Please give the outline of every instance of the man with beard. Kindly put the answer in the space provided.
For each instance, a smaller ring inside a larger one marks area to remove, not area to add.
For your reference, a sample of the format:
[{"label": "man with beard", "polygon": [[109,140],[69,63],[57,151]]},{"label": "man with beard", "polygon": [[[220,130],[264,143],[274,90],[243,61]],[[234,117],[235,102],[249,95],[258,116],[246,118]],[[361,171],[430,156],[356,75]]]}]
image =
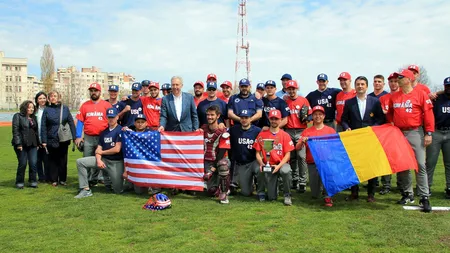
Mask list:
[{"label": "man with beard", "polygon": [[207,96],[204,91],[204,83],[201,81],[198,81],[193,84],[194,89],[194,101],[196,106],[198,106],[199,103],[204,100]]},{"label": "man with beard", "polygon": [[371,96],[379,99],[380,98],[385,95],[388,94],[384,89],[385,83],[385,79],[383,75],[382,75],[379,74],[374,76],[373,83],[374,90],[373,92],[368,94],[368,96]]},{"label": "man with beard", "polygon": [[[395,74],[399,81],[400,91],[392,94],[389,104],[389,110],[387,116],[388,120],[390,121],[401,130],[413,149],[419,168],[416,174],[417,189],[418,195],[422,198],[419,202],[423,212],[431,212],[432,209],[429,200],[429,192],[427,172],[425,164],[425,148],[432,143],[432,134],[434,131],[434,125],[433,104],[425,92],[411,87],[415,79],[414,73],[409,70],[405,69]],[[397,173],[402,183],[403,192],[402,197],[397,203],[403,205],[414,202],[411,170]]]},{"label": "man with beard", "polygon": [[[79,147],[83,144],[83,157],[94,156],[95,154],[95,150],[98,146],[100,133],[108,127],[108,121],[106,115],[107,109],[111,107],[110,103],[100,99],[101,87],[99,83],[93,83],[89,85],[90,100],[82,104],[76,116],[77,120],[76,127],[76,137],[75,144]],[[99,171],[96,169],[91,169],[88,173],[88,179],[91,186],[96,185],[99,179]]]},{"label": "man with beard", "polygon": [[229,172],[230,162],[228,159],[224,158],[226,153],[230,148],[229,134],[225,128],[219,128],[218,120],[220,117],[220,108],[216,105],[212,105],[206,110],[207,124],[203,125],[202,127],[204,134],[205,145],[204,164],[204,171],[205,169],[204,179],[207,184],[207,192],[212,195],[219,197],[220,203],[225,204],[229,204],[228,195],[230,180],[230,170]]},{"label": "man with beard", "polygon": [[432,135],[432,143],[426,148],[426,163],[428,178],[428,183],[430,189],[433,182],[433,175],[441,149],[445,170],[446,186],[445,193],[445,198],[450,199],[450,77],[447,77],[444,81],[444,94],[439,95],[434,103],[433,109],[435,117],[435,131]]},{"label": "man with beard", "polygon": [[215,105],[219,106],[220,115],[218,121],[219,124],[225,124],[221,126],[224,128],[224,126],[229,127],[229,121],[227,118],[227,104],[216,96],[217,88],[217,84],[214,82],[208,82],[207,85],[207,91],[208,97],[202,101],[197,105],[197,111],[200,127],[204,126],[202,125],[208,124],[207,119],[207,110],[210,106]]},{"label": "man with beard", "polygon": [[224,81],[220,86],[222,90],[222,92],[217,94],[217,97],[222,100],[226,103],[228,103],[231,96],[232,88],[232,83],[229,81]]},{"label": "man with beard", "polygon": [[109,99],[104,100],[108,102],[112,105],[111,106],[117,109],[119,108],[119,102],[118,97],[119,87],[116,85],[109,85],[108,90],[109,95]]},{"label": "man with beard", "polygon": [[120,102],[119,109],[120,112],[118,116],[121,120],[122,126],[130,127],[130,126],[134,125],[135,119],[138,114],[142,114],[143,108],[142,101],[141,103],[140,96],[141,91],[142,87],[140,82],[136,82],[132,84],[132,94],[130,98],[125,101]]},{"label": "man with beard", "polygon": [[[265,201],[265,196],[264,187],[260,187],[264,185],[267,187],[268,201],[277,200],[277,185],[278,177],[281,176],[282,178],[284,190],[284,204],[289,206],[292,205],[291,194],[291,183],[292,179],[291,172],[291,168],[289,164],[290,152],[295,149],[290,136],[279,127],[281,123],[281,112],[278,110],[269,111],[270,129],[261,131],[257,137],[253,147],[256,151],[256,159],[258,162],[260,169],[260,173],[265,173],[263,182],[262,177],[258,176],[258,196],[260,201]],[[271,166],[271,172],[264,172],[263,169],[267,164]]]},{"label": "man with beard", "polygon": [[336,128],[337,132],[341,132],[343,130],[341,124],[341,118],[346,100],[350,99],[356,96],[356,91],[352,88],[351,79],[351,75],[347,72],[343,72],[339,75],[338,79],[340,83],[342,90],[342,91],[337,94],[336,99],[336,124],[337,122]]},{"label": "man with beard", "polygon": [[163,97],[169,94],[171,94],[171,84],[169,83],[164,83],[161,87],[161,89]]},{"label": "man with beard", "polygon": [[143,110],[143,114],[146,116],[147,122],[148,127],[152,130],[157,130],[160,124],[160,118],[161,104],[162,100],[159,96],[159,83],[155,82],[151,82],[149,86],[149,96],[141,96],[140,99],[142,104]]},{"label": "man with beard", "polygon": [[272,80],[268,80],[265,85],[266,96],[262,98],[263,103],[264,107],[264,111],[262,117],[262,118],[259,122],[259,127],[264,130],[268,129],[270,124],[268,116],[269,112],[273,110],[279,110],[281,113],[282,119],[279,127],[282,128],[286,125],[287,121],[287,117],[289,114],[289,109],[285,101],[281,98],[276,96],[276,83]]},{"label": "man with beard", "polygon": [[145,97],[150,97],[150,85],[152,82],[148,80],[143,80],[141,83],[142,89],[141,91],[142,95],[140,96]]},{"label": "man with beard", "polygon": [[252,124],[257,125],[258,121],[262,116],[263,104],[261,100],[256,98],[253,94],[250,93],[251,88],[250,81],[244,78],[240,80],[239,85],[240,93],[232,96],[231,97],[228,103],[228,118],[232,120],[235,125],[240,124],[240,117],[236,116],[239,115],[242,110],[248,110]]}]

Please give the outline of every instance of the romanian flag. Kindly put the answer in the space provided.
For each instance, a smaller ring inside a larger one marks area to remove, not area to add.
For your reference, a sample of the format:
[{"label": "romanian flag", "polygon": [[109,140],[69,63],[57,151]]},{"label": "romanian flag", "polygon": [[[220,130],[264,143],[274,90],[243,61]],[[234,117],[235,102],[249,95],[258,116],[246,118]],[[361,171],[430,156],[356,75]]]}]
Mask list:
[{"label": "romanian flag", "polygon": [[308,138],[308,145],[325,188],[329,196],[332,196],[339,192],[352,186],[376,177],[387,175],[411,169],[418,170],[417,162],[413,150],[401,131],[396,127],[390,124],[379,126],[367,127],[355,130],[343,132],[337,134]]}]

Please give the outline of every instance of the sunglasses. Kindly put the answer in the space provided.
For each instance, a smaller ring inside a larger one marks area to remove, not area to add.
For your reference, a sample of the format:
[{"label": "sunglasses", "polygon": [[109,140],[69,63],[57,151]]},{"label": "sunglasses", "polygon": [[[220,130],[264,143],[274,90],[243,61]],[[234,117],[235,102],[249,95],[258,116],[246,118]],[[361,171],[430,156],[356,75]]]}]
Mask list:
[{"label": "sunglasses", "polygon": [[399,75],[398,74],[398,79],[403,79],[404,77],[405,76]]},{"label": "sunglasses", "polygon": [[216,89],[215,89],[209,88],[211,89],[207,89],[207,91],[216,91]]}]

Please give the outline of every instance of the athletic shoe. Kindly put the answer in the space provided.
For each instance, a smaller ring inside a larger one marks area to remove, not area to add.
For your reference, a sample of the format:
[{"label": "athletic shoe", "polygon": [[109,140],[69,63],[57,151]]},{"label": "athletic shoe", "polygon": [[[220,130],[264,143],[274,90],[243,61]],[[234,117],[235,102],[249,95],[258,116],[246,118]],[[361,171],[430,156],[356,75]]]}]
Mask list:
[{"label": "athletic shoe", "polygon": [[422,197],[420,201],[419,202],[419,206],[422,207],[422,212],[424,212],[428,213],[432,211],[432,208],[430,204],[429,199],[428,197]]},{"label": "athletic shoe", "polygon": [[396,202],[398,203],[396,204],[405,205],[409,203],[414,203],[414,196],[411,194],[404,194],[400,200]]},{"label": "athletic shoe", "polygon": [[284,199],[284,205],[289,206],[293,205],[292,204],[291,196],[285,196]]},{"label": "athletic shoe", "polygon": [[63,186],[66,186],[68,184],[64,181],[60,181],[59,184]]},{"label": "athletic shoe", "polygon": [[53,187],[57,187],[58,185],[58,183],[57,182],[53,182],[52,185]]},{"label": "athletic shoe", "polygon": [[24,184],[20,183],[18,184],[16,184],[16,188],[19,189],[24,189]]},{"label": "athletic shoe", "polygon": [[224,197],[224,198],[220,200],[220,203],[223,204],[229,204],[229,200],[227,196]]},{"label": "athletic shoe", "polygon": [[445,197],[446,199],[450,199],[450,188],[449,188],[445,190],[447,191],[446,192]]},{"label": "athletic shoe", "polygon": [[265,202],[266,198],[265,200],[265,195],[258,195],[259,201],[261,202]]},{"label": "athletic shoe", "polygon": [[375,200],[374,196],[369,195],[367,199],[367,202],[371,203],[375,202]]},{"label": "athletic shoe", "polygon": [[233,181],[230,185],[231,188],[238,188],[239,186],[234,182]]},{"label": "athletic shoe", "polygon": [[382,195],[384,195],[390,193],[390,188],[382,188],[379,193]]},{"label": "athletic shoe", "polygon": [[96,187],[98,185],[98,181],[96,180],[91,180],[93,181],[89,181],[89,187]]},{"label": "athletic shoe", "polygon": [[78,199],[92,196],[93,195],[91,190],[90,189],[88,190],[82,189],[79,193],[79,194],[74,197],[74,198]]},{"label": "athletic shoe", "polygon": [[299,193],[305,193],[306,191],[306,186],[304,185],[299,185],[299,187],[297,191]]},{"label": "athletic shoe", "polygon": [[325,197],[324,200],[325,203],[323,204],[327,207],[331,207],[333,206],[333,202],[331,198],[329,197]]},{"label": "athletic shoe", "polygon": [[30,185],[31,188],[38,188],[38,183],[36,182],[31,182]]}]

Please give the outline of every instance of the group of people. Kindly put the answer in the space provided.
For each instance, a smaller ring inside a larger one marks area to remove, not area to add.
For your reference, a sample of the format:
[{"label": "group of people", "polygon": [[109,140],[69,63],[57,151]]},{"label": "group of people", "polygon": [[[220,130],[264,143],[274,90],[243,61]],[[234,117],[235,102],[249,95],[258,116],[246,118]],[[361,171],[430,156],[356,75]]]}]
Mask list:
[{"label": "group of people", "polygon": [[[64,185],[67,177],[67,151],[71,141],[58,142],[58,130],[61,125],[69,124],[76,147],[83,150],[83,157],[77,160],[80,191],[75,198],[92,197],[91,188],[101,180],[109,190],[119,193],[132,187],[138,193],[146,192],[148,188],[134,186],[127,182],[127,172],[123,162],[121,139],[122,131],[173,131],[184,132],[199,131],[204,133],[204,176],[206,191],[210,194],[218,197],[221,203],[228,203],[228,193],[239,188],[242,195],[249,196],[255,191],[259,201],[276,200],[280,191],[284,196],[284,205],[292,205],[291,192],[305,193],[308,181],[313,198],[323,197],[325,206],[332,206],[333,202],[324,189],[307,142],[309,137],[324,135],[388,123],[395,125],[402,131],[414,151],[419,167],[416,177],[419,202],[425,212],[431,212],[430,197],[434,171],[440,152],[443,152],[446,181],[446,198],[450,198],[450,77],[445,78],[443,90],[434,94],[423,84],[417,82],[420,72],[419,66],[411,65],[406,69],[390,74],[387,80],[391,92],[384,91],[385,79],[381,74],[373,77],[374,92],[368,94],[369,80],[362,75],[352,80],[350,73],[342,72],[337,78],[342,89],[328,87],[328,76],[322,73],[317,76],[318,89],[303,97],[299,95],[299,86],[289,73],[281,76],[281,88],[272,80],[257,84],[256,93],[251,93],[251,82],[246,79],[239,80],[239,93],[232,95],[232,82],[226,81],[219,86],[216,74],[209,74],[204,82],[198,81],[193,84],[194,95],[182,91],[184,83],[181,77],[175,76],[160,88],[159,83],[146,80],[132,84],[132,95],[119,99],[117,85],[109,85],[109,99],[100,99],[101,86],[95,82],[89,86],[90,99],[82,105],[76,117],[77,121],[76,127],[67,107],[58,103],[58,93],[50,92],[47,100],[43,92],[36,95],[37,110],[31,101],[25,101],[21,106],[21,112],[15,115],[13,121],[13,143],[19,162],[16,181],[17,188],[23,188],[26,159],[30,162],[30,187],[37,187],[36,170],[40,179],[49,181],[54,185]],[[397,174],[397,183],[402,195],[399,204],[414,203],[414,195],[411,170]],[[367,202],[374,202],[378,177],[368,181],[367,192]],[[380,194],[389,194],[391,187],[391,175],[382,176]],[[359,200],[359,188],[356,184],[352,189],[347,201]],[[49,169],[41,169],[46,162]]]}]

